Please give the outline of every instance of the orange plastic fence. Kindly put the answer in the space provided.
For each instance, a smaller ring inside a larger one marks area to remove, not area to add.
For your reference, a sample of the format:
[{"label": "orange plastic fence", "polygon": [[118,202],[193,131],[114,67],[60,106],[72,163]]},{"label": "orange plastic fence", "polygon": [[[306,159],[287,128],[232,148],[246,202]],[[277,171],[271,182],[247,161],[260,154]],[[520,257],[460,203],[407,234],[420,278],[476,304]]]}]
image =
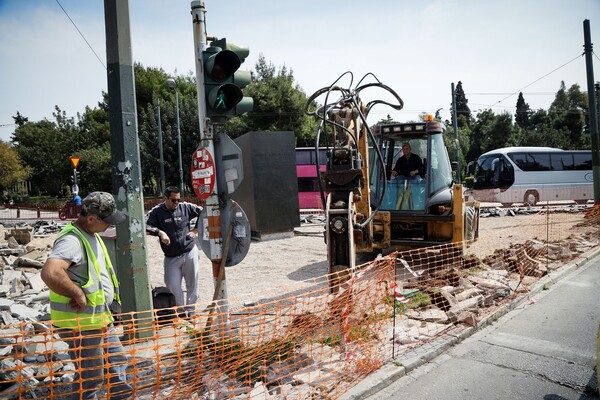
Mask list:
[{"label": "orange plastic fence", "polygon": [[[554,213],[548,209],[535,215],[517,216],[505,222],[515,227],[509,238],[488,234],[473,242],[394,253],[362,265],[333,294],[330,286],[333,276],[316,277],[305,290],[277,294],[266,300],[263,293],[256,295],[257,302],[242,304],[231,298],[226,311],[223,304],[205,308],[199,304],[194,314],[178,316],[177,312],[159,318],[152,312],[127,313],[118,327],[127,359],[127,376],[137,399],[246,398],[298,399],[338,397],[366,376],[391,360],[435,346],[438,339],[454,335],[480,323],[497,310],[524,296],[539,279],[599,245],[599,209],[586,212]],[[0,327],[0,398],[71,398],[76,365],[67,353],[67,346],[48,320]],[[116,388],[105,382],[100,393],[106,397],[115,396]],[[499,228],[482,221],[480,230]],[[111,381],[107,370],[104,381]]]}]

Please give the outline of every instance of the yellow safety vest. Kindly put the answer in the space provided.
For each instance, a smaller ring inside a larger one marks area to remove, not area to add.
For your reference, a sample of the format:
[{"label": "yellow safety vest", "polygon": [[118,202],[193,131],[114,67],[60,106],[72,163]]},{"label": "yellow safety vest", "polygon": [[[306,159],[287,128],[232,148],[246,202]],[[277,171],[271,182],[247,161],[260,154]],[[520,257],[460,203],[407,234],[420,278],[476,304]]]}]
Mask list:
[{"label": "yellow safety vest", "polygon": [[[87,303],[83,311],[75,311],[69,305],[71,298],[58,294],[50,289],[50,303],[52,324],[58,327],[79,330],[88,330],[101,329],[112,323],[114,319],[108,305],[102,288],[100,267],[89,242],[79,229],[72,224],[68,224],[59,234],[57,240],[69,234],[75,235],[80,241],[87,259],[88,269],[88,280],[81,287],[87,299]],[[100,236],[96,232],[95,236],[98,240],[103,251],[107,270],[114,287],[114,300],[120,304],[118,281],[113,269],[107,250]]]}]

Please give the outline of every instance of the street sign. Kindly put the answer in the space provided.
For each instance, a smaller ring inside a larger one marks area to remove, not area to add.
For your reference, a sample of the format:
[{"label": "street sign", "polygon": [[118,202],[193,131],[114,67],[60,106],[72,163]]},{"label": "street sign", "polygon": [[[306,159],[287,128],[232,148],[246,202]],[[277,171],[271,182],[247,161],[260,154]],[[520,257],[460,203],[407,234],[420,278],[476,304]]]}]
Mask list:
[{"label": "street sign", "polygon": [[205,200],[210,196],[214,189],[216,178],[215,167],[213,157],[208,148],[200,147],[194,152],[192,159],[191,170],[192,187],[195,193],[198,198]]},{"label": "street sign", "polygon": [[[233,200],[229,199],[225,205],[221,210],[221,230],[224,236],[223,243],[227,242],[226,236],[231,226],[231,233],[225,266],[230,267],[238,264],[244,259],[248,252],[251,242],[251,228],[248,218],[246,214],[239,204],[235,203],[235,209]],[[210,227],[207,207],[204,207],[199,216],[198,233],[196,237],[196,242],[200,249],[202,249],[206,256],[210,258]]]},{"label": "street sign", "polygon": [[[220,139],[219,148],[216,153],[220,153],[219,163],[220,169],[223,173],[224,182],[219,181],[219,185],[226,184],[227,195],[233,193],[239,186],[243,180],[243,162],[241,149],[237,145],[227,134],[221,134]],[[219,186],[219,190],[224,189],[220,186]]]},{"label": "street sign", "polygon": [[81,157],[71,156],[69,158],[74,168],[76,169],[79,163]]}]

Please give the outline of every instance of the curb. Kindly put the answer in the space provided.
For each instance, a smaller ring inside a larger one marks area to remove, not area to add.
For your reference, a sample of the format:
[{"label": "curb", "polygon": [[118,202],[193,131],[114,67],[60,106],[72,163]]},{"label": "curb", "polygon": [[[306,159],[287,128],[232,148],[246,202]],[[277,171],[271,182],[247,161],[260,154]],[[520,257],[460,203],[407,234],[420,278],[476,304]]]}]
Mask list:
[{"label": "curb", "polygon": [[579,269],[587,263],[600,255],[600,248],[596,248],[582,255],[571,263],[551,273],[540,279],[528,293],[512,301],[483,319],[474,326],[470,327],[455,335],[450,335],[433,343],[433,347],[422,354],[407,358],[400,358],[393,360],[363,379],[355,386],[338,398],[340,400],[357,400],[364,399],[382,390],[411,371],[433,360],[457,344],[484,328],[488,326],[524,303],[531,296],[539,293],[549,286],[553,285],[566,276]]}]

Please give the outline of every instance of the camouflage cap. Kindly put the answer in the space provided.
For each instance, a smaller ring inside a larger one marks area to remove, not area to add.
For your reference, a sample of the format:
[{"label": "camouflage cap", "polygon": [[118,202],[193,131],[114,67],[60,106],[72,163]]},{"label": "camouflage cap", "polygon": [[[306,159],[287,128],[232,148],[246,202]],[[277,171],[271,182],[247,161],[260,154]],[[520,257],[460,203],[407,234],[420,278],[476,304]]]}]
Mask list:
[{"label": "camouflage cap", "polygon": [[116,205],[113,197],[111,193],[97,191],[91,193],[82,200],[82,215],[92,214],[96,215],[105,222],[111,225],[115,225],[126,220],[126,215],[116,210]]}]

